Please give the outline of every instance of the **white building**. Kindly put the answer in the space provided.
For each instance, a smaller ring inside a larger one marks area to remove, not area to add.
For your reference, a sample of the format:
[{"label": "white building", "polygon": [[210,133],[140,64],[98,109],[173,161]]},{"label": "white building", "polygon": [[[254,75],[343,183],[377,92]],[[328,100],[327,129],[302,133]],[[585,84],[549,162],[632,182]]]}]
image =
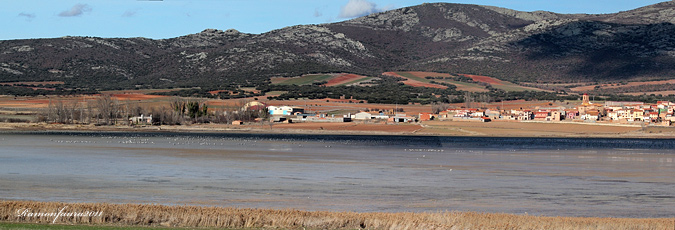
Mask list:
[{"label": "white building", "polygon": [[373,119],[371,114],[367,112],[361,112],[354,114],[354,115],[353,119],[358,120],[368,120]]},{"label": "white building", "polygon": [[129,121],[133,124],[152,124],[152,115],[148,116],[144,116],[142,113],[142,115],[129,118]]},{"label": "white building", "polygon": [[304,113],[304,109],[296,107],[286,106],[269,106],[267,107],[270,115],[294,115],[297,113]]}]

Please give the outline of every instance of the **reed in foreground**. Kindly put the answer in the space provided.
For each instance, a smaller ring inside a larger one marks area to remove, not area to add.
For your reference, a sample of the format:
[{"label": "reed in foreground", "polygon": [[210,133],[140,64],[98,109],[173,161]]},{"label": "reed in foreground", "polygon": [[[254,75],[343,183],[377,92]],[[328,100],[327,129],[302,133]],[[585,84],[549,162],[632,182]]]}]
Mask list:
[{"label": "reed in foreground", "polygon": [[254,209],[219,207],[174,206],[138,204],[70,203],[21,201],[0,201],[0,221],[23,223],[49,223],[95,225],[132,226],[201,227],[236,228],[344,229],[614,229],[675,229],[675,219],[590,218],[570,217],[542,217],[522,215],[463,212],[419,213],[365,213],[287,210]]}]

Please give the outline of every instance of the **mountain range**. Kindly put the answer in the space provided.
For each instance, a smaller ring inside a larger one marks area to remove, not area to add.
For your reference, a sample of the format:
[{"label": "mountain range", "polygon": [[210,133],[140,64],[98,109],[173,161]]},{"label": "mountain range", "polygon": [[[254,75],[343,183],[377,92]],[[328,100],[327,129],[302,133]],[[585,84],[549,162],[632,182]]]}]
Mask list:
[{"label": "mountain range", "polygon": [[232,29],[226,31],[207,29],[199,33],[169,39],[70,37],[0,41],[0,81],[64,81],[66,86],[99,89],[146,87],[185,87],[207,85],[251,85],[264,84],[273,76],[295,76],[312,73],[344,72],[375,76],[387,71],[409,70],[484,75],[515,82],[563,83],[578,82],[612,82],[628,80],[670,79],[675,77],[675,1],[669,1],[628,11],[611,14],[561,14],[543,11],[525,12],[489,6],[443,3],[425,4],[387,11],[336,23],[292,26],[260,34],[248,34]]}]

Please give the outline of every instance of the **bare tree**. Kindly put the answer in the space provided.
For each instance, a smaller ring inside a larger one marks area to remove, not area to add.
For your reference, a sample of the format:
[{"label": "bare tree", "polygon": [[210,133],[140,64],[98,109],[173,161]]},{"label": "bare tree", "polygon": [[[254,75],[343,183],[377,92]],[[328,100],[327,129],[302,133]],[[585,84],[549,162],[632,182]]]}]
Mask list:
[{"label": "bare tree", "polygon": [[92,112],[93,108],[91,103],[89,102],[87,102],[86,105],[87,106],[85,115],[86,119],[86,123],[89,124],[91,123],[91,118],[93,114]]},{"label": "bare tree", "polygon": [[466,91],[468,92],[465,92],[464,96],[464,100],[466,107],[467,108],[471,108],[472,106],[473,101],[473,97],[470,92]]},{"label": "bare tree", "polygon": [[78,113],[79,107],[79,103],[75,102],[67,104],[62,101],[58,101],[54,102],[50,100],[48,107],[44,115],[44,121],[48,122],[52,122],[66,124],[81,122],[81,117],[82,117],[81,113]]},{"label": "bare tree", "polygon": [[161,106],[163,107],[154,107],[151,109],[151,113],[153,116],[153,124],[158,125],[178,125],[182,124],[183,121],[182,116],[171,107]]},{"label": "bare tree", "polygon": [[482,94],[480,95],[479,96],[479,102],[481,102],[481,107],[483,108],[487,108],[487,106],[491,101],[491,97],[487,94]]},{"label": "bare tree", "polygon": [[170,105],[173,110],[177,112],[178,112],[178,114],[182,116],[186,113],[187,107],[187,102],[177,97],[175,98],[174,98]]},{"label": "bare tree", "polygon": [[115,124],[117,118],[119,114],[120,106],[118,101],[107,94],[105,94],[98,98],[97,99],[95,105],[98,111],[100,118],[104,121],[103,123],[108,125]]},{"label": "bare tree", "polygon": [[128,104],[128,109],[129,109],[128,113],[132,116],[137,116],[145,114],[145,115],[149,115],[147,109],[135,102]]},{"label": "bare tree", "polygon": [[450,105],[445,103],[433,103],[432,106],[432,113],[437,114],[440,112],[445,111],[450,108]]}]

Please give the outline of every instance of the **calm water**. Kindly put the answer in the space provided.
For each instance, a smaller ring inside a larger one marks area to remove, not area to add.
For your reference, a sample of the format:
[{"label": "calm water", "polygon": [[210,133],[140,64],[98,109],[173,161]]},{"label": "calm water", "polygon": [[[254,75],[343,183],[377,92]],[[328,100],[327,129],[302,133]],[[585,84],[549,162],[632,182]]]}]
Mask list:
[{"label": "calm water", "polygon": [[365,136],[260,135],[238,134],[20,133],[0,133],[0,199],[78,202],[148,203],[251,207],[370,212],[433,211],[457,210],[555,216],[675,217],[675,140],[507,138]]}]

